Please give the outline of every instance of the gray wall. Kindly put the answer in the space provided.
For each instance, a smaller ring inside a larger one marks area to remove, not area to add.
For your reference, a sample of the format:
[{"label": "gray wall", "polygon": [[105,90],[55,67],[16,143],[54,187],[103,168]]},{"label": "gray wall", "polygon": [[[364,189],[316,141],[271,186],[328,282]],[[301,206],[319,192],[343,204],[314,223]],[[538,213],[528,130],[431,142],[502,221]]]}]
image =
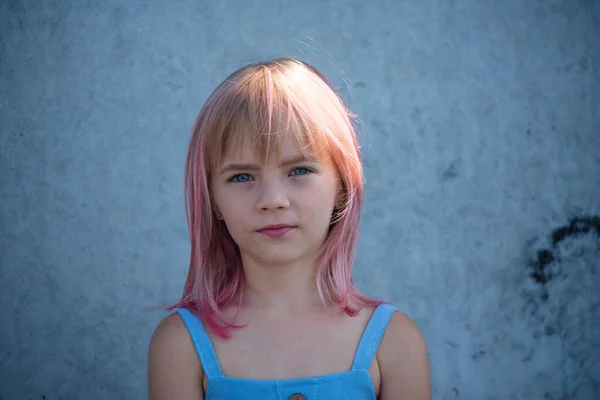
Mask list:
[{"label": "gray wall", "polygon": [[389,300],[419,323],[429,346],[435,399],[591,399],[600,396],[600,16],[600,1],[463,0],[248,2],[244,1],[104,2],[7,0],[0,5],[0,399],[143,399],[146,395],[146,351],[149,337],[163,313],[146,310],[178,299],[187,270],[188,248],[182,193],[184,155],[193,121],[210,92],[229,72],[243,64],[272,56],[296,55],[316,64],[339,86],[354,111],[360,115],[367,185],[361,240],[355,270],[356,283],[366,292]]}]

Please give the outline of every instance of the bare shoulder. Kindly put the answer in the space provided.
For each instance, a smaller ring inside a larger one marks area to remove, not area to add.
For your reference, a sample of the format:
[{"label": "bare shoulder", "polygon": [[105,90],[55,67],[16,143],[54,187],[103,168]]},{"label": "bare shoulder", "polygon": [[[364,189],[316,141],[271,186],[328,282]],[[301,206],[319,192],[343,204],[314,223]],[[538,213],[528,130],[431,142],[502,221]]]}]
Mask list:
[{"label": "bare shoulder", "polygon": [[185,324],[177,313],[173,313],[165,318],[159,323],[150,340],[148,351],[148,394],[150,400],[175,399],[203,399],[202,383],[203,375],[202,368]]},{"label": "bare shoulder", "polygon": [[381,342],[380,349],[384,350],[382,354],[387,353],[391,350],[393,351],[408,350],[416,347],[425,350],[425,343],[424,338],[419,328],[410,317],[403,313],[396,310],[392,315]]},{"label": "bare shoulder", "polygon": [[401,398],[409,400],[431,400],[430,370],[429,366],[428,353],[424,338],[420,330],[410,317],[396,310],[392,316],[381,342],[376,355],[380,370],[381,376],[380,400],[384,400]]}]

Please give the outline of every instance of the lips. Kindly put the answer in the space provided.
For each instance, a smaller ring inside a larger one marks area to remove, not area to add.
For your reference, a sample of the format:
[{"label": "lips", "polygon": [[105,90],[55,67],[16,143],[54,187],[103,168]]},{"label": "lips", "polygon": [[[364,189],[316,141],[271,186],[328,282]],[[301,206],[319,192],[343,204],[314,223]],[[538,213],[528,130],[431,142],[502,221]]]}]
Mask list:
[{"label": "lips", "polygon": [[263,234],[272,238],[278,238],[282,237],[295,228],[295,226],[284,224],[277,224],[275,225],[268,225],[257,231],[262,234]]}]

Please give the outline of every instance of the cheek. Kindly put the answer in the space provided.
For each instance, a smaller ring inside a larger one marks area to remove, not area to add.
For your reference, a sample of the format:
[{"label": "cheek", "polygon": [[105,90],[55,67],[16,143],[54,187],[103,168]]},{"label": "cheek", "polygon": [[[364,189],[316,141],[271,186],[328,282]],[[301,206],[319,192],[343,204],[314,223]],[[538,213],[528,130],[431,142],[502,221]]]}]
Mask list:
[{"label": "cheek", "polygon": [[233,191],[226,194],[226,197],[220,202],[226,225],[232,236],[242,233],[253,227],[254,219],[256,212],[254,205],[255,203],[254,197],[243,191]]},{"label": "cheek", "polygon": [[232,202],[229,204],[227,204],[223,211],[225,218],[226,225],[229,230],[234,232],[242,230],[245,225],[247,224],[246,220],[248,216],[248,209],[238,204],[230,204],[236,202]]},{"label": "cheek", "polygon": [[229,187],[224,185],[220,185],[214,189],[213,196],[214,205],[226,216],[232,216],[236,214],[240,214],[240,208],[243,208],[244,202],[242,201],[244,192],[237,189],[233,187]]},{"label": "cheek", "polygon": [[324,184],[307,193],[307,197],[304,199],[306,204],[310,204],[311,213],[314,217],[324,221],[324,223],[328,223],[330,217],[333,211],[336,199],[336,191],[331,184],[327,185]]},{"label": "cheek", "polygon": [[247,229],[245,229],[245,222],[238,215],[234,214],[229,214],[226,218],[224,222],[226,228],[229,234],[235,243],[239,245],[245,241],[244,237],[247,235]]}]

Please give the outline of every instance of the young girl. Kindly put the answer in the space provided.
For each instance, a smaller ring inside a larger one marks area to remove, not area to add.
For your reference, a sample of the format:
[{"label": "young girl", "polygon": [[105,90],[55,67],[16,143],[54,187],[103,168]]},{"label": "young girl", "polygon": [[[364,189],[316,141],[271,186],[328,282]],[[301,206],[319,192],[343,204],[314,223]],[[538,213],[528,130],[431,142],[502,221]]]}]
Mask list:
[{"label": "young girl", "polygon": [[362,295],[353,284],[351,271],[359,230],[359,216],[363,193],[363,175],[352,115],[327,79],[311,65],[293,58],[283,58],[244,67],[230,75],[212,94],[198,116],[189,147],[186,168],[186,208],[191,238],[191,261],[182,299],[155,330],[149,346],[148,363],[149,398],[154,400],[243,399],[333,400],[338,399],[422,400],[431,398],[428,356],[423,337],[414,322],[391,306]]}]

